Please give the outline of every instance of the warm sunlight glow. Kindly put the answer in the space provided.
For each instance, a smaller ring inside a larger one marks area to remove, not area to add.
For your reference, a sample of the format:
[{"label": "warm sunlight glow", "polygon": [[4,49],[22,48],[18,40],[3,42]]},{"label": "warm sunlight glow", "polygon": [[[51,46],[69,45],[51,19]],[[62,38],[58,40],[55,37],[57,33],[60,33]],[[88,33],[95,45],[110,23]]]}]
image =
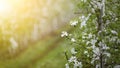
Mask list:
[{"label": "warm sunlight glow", "polygon": [[0,13],[9,12],[12,8],[10,4],[4,0],[0,0]]},{"label": "warm sunlight glow", "polygon": [[[34,1],[30,0],[0,0],[0,17],[5,18],[9,18],[11,16],[17,16],[17,17],[25,13],[29,10],[29,11],[33,11],[31,9],[34,7],[30,7],[34,5]],[[28,6],[29,3],[30,6]]]},{"label": "warm sunlight glow", "polygon": [[[4,0],[0,0],[0,15],[7,14],[12,11],[12,3],[11,5],[10,1]],[[12,2],[12,1],[11,0],[11,2]]]}]

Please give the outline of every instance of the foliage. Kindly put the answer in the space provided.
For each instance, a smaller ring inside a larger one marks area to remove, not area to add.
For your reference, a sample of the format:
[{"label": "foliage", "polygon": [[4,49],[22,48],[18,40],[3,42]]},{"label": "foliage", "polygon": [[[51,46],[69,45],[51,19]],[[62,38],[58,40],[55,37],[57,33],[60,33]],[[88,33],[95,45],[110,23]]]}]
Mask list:
[{"label": "foliage", "polygon": [[119,11],[120,3],[119,5],[120,1],[118,0],[79,0],[77,6],[79,14],[80,12],[79,17],[78,17],[70,22],[70,24],[74,30],[74,31],[70,33],[68,32],[63,31],[61,37],[64,37],[68,39],[68,41],[72,41],[71,42],[70,44],[74,47],[71,50],[71,57],[68,57],[65,52],[65,54],[67,58],[68,62],[67,64],[66,62],[66,68],[83,68],[95,68],[93,67],[100,68],[105,68],[112,67],[120,63],[120,59],[117,57],[120,56],[119,51],[120,53],[120,27],[119,29],[120,25],[120,15]]}]

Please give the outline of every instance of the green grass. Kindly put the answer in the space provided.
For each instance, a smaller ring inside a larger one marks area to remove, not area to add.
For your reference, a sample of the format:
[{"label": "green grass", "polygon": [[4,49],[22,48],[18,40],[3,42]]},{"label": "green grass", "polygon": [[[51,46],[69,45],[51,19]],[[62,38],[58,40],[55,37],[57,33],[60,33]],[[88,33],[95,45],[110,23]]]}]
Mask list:
[{"label": "green grass", "polygon": [[4,60],[5,59],[1,60],[0,61],[0,68],[19,68],[23,67],[28,64],[37,57],[37,56],[42,54],[42,52],[44,52],[47,48],[48,47],[54,43],[55,41],[59,39],[59,37],[53,37],[55,38],[48,37],[47,39],[43,40],[42,40],[34,45],[31,46],[25,51],[21,54],[15,58],[14,59]]},{"label": "green grass", "polygon": [[24,52],[19,56],[17,58],[9,60],[4,61],[0,61],[0,68],[63,68],[65,67],[65,63],[67,62],[64,54],[64,50],[65,50],[67,46],[68,47],[66,44],[63,44],[67,42],[64,40],[62,40],[58,43],[54,45],[58,46],[56,48],[52,50],[41,59],[42,58],[38,58],[34,63],[32,63],[32,59],[33,61],[37,56],[42,54],[47,48],[48,47],[53,44],[54,44],[55,41],[59,39],[59,37],[56,37],[52,38],[50,37],[46,39],[39,42],[35,45],[30,47]]},{"label": "green grass", "polygon": [[36,63],[29,65],[29,68],[64,68],[65,67],[66,59],[64,54],[65,46],[67,45],[63,44],[65,41],[63,41],[59,43],[57,48],[56,48],[53,50],[41,60],[38,60]]},{"label": "green grass", "polygon": [[[65,27],[67,28],[58,29],[60,30],[55,31],[56,35],[48,36],[45,38],[37,42],[33,45],[34,44],[30,44],[28,48],[24,51],[22,51],[19,55],[12,59],[4,59],[4,57],[1,61],[0,59],[0,68],[64,68],[66,61],[64,53],[64,50],[69,47],[67,44],[64,43],[68,42],[62,39],[61,41],[60,34],[62,30],[69,30],[69,27]],[[48,54],[42,54],[46,51],[48,50],[46,49],[50,49],[51,46],[55,45],[54,46],[56,47],[54,48],[47,53]],[[46,55],[41,58],[40,56],[43,56],[41,55]],[[59,42],[56,42],[57,41]]]}]

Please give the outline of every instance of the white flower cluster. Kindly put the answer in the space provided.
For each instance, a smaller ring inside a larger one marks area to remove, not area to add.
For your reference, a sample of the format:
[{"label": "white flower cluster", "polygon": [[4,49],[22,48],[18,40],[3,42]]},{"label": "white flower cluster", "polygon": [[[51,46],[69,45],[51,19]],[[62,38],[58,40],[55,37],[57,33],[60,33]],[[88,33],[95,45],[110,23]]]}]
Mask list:
[{"label": "white flower cluster", "polygon": [[65,65],[66,68],[69,68],[69,64],[67,62]]},{"label": "white flower cluster", "polygon": [[120,43],[120,39],[117,39],[117,43]]},{"label": "white flower cluster", "polygon": [[92,50],[94,54],[93,53],[93,57],[91,62],[93,65],[94,61],[99,60],[101,53],[103,55],[107,55],[105,56],[110,57],[110,53],[109,53],[105,50],[111,49],[104,43],[102,42],[104,41],[98,43],[99,47],[98,47],[94,45],[92,45]]},{"label": "white flower cluster", "polygon": [[75,48],[73,48],[72,47],[71,52],[74,56],[77,52],[76,53]]},{"label": "white flower cluster", "polygon": [[114,30],[109,31],[114,35],[110,36],[112,35],[108,36],[106,36],[106,39],[110,41],[108,42],[111,42],[119,44],[120,43],[120,39],[118,35],[118,32]]},{"label": "white flower cluster", "polygon": [[90,33],[88,34],[83,32],[82,40],[83,39],[91,39],[96,37],[94,34]]},{"label": "white flower cluster", "polygon": [[71,26],[75,26],[79,23],[78,22],[76,19],[75,21],[71,21],[70,24]]},{"label": "white flower cluster", "polygon": [[93,53],[93,57],[91,61],[91,64],[94,64],[94,60],[95,61],[99,60],[99,56],[97,56],[94,54]]},{"label": "white flower cluster", "polygon": [[116,36],[114,36],[110,38],[109,39],[110,42],[114,42],[118,40],[118,37]]},{"label": "white flower cluster", "polygon": [[[64,31],[62,31],[61,36],[62,37],[67,37],[67,36],[71,37],[72,35],[73,34],[68,34],[68,32]],[[76,39],[72,37],[73,38],[68,38],[72,41],[70,42],[76,42]]]},{"label": "white flower cluster", "polygon": [[88,33],[88,38],[92,38],[93,35],[90,33],[89,35]]},{"label": "white flower cluster", "polygon": [[82,15],[79,19],[81,20],[81,27],[80,28],[82,28],[84,26],[86,26],[86,23],[91,15],[92,14],[88,14],[88,16],[87,17],[83,16]]},{"label": "white flower cluster", "polygon": [[[94,28],[86,28],[82,33],[82,40],[81,38],[81,34],[79,37],[80,39],[79,39],[80,41],[82,43],[79,43],[84,45],[85,42],[86,46],[84,46],[88,49],[91,49],[89,50],[91,51],[87,50],[84,51],[84,53],[85,55],[90,58],[92,57],[92,59],[91,63],[94,63],[94,61],[98,61],[96,62],[100,61],[101,57],[101,56],[105,57],[105,62],[109,56],[110,58],[111,56],[112,55],[108,52],[110,48],[107,44],[112,45],[108,43],[112,43],[110,42],[114,43],[112,42],[116,43],[120,43],[120,39],[118,37],[119,32],[118,34],[118,32],[114,30],[110,30],[110,31],[106,29],[105,30],[105,25],[104,28],[100,28],[103,30],[99,30],[97,33],[92,31],[90,30],[94,30],[92,29]],[[100,9],[101,10],[103,14],[101,14],[103,18],[105,15],[105,0],[100,0],[102,1],[96,0],[91,0],[90,3],[91,4],[93,5],[91,6],[94,13],[96,9]],[[68,61],[68,64],[66,64],[66,68],[69,68],[69,63],[73,63],[74,64],[74,68],[79,68],[77,67],[82,66],[82,63],[78,61],[76,56],[74,56],[78,53],[75,50],[74,46],[71,50],[72,55]],[[81,22],[80,27],[80,28],[84,27],[88,27],[85,25],[87,25],[87,21],[94,23],[92,22],[97,22],[97,18],[93,18],[95,19],[93,21],[91,17],[90,21],[89,20],[89,19],[91,16],[91,13],[89,14],[86,16],[87,15],[83,15],[79,17],[79,21]],[[77,40],[78,38],[76,38],[78,36],[75,36],[75,39],[74,37],[71,37],[69,38],[71,42],[76,42],[79,40]],[[71,26],[76,26],[78,23],[78,21],[76,20],[72,21],[70,23]],[[82,2],[86,2],[88,0],[81,0]],[[65,34],[61,35],[64,36],[69,36],[67,33],[67,35]],[[111,21],[107,20],[107,24],[109,24],[109,22]],[[100,67],[100,65],[96,65],[96,67]],[[88,31],[90,32],[91,31],[91,32],[92,33],[87,33],[89,32]],[[96,28],[99,26],[94,27]],[[77,32],[76,34],[78,35]],[[88,52],[92,52],[90,53]]]},{"label": "white flower cluster", "polygon": [[100,48],[99,48],[95,46],[94,45],[92,52],[93,50],[93,52],[96,56],[100,56],[100,52],[101,54]]},{"label": "white flower cluster", "polygon": [[62,31],[61,37],[67,37],[68,36],[68,32],[64,31]]},{"label": "white flower cluster", "polygon": [[112,33],[116,35],[118,35],[118,34],[115,30],[111,30],[111,34]]},{"label": "white flower cluster", "polygon": [[[82,68],[82,62],[77,61],[77,58],[75,56],[71,56],[71,58],[67,61],[70,63],[74,63],[74,68],[79,68],[77,67]],[[66,68],[69,68],[68,64],[66,64]]]},{"label": "white flower cluster", "polygon": [[96,39],[91,39],[91,42],[90,43],[94,46],[97,41]]},{"label": "white flower cluster", "polygon": [[82,68],[82,62],[80,62],[76,61],[74,64],[74,68],[79,68],[77,67]]},{"label": "white flower cluster", "polygon": [[71,58],[67,61],[72,62],[78,61],[76,60],[78,59],[74,56],[71,56]]},{"label": "white flower cluster", "polygon": [[71,42],[76,42],[75,38],[71,38]]},{"label": "white flower cluster", "polygon": [[89,51],[84,51],[84,54],[88,56],[86,57],[90,57],[89,53],[87,52]]},{"label": "white flower cluster", "polygon": [[84,51],[84,54],[88,54],[88,51]]},{"label": "white flower cluster", "polygon": [[[92,65],[94,63],[94,61],[96,61],[100,59],[100,53],[99,54],[97,54],[98,52],[96,52],[96,54],[93,54],[93,57],[91,62]],[[107,56],[107,57],[110,57],[111,56],[111,54],[107,52],[103,52],[102,54]],[[96,51],[99,51],[99,49],[97,48]],[[97,54],[97,55],[96,55]],[[106,60],[107,60],[107,59]]]},{"label": "white flower cluster", "polygon": [[[110,57],[110,53],[107,52],[108,49],[110,49],[104,42],[104,40],[103,40],[98,43],[97,44],[98,40],[98,37],[95,35],[91,33],[87,34],[88,33],[83,33],[82,39],[86,39],[86,45],[91,44],[91,46],[88,46],[87,49],[91,48],[90,49],[92,48],[93,56],[91,62],[93,65],[94,61],[98,61],[100,58],[101,52],[102,54],[103,55],[107,55],[105,56]],[[88,56],[86,57],[89,57],[89,55],[88,51],[84,51],[84,54]],[[114,31],[113,30],[113,32],[114,32]],[[99,46],[96,46],[97,45]]]},{"label": "white flower cluster", "polygon": [[91,7],[94,13],[94,9],[102,9],[103,15],[101,16],[105,16],[105,0],[102,0],[101,2],[97,0],[91,0],[91,5],[92,3],[93,7]]},{"label": "white flower cluster", "polygon": [[98,43],[98,44],[103,50],[107,50],[111,48],[107,47],[105,43],[101,42]]},{"label": "white flower cluster", "polygon": [[106,52],[102,53],[108,57],[112,56],[111,55],[110,53]]},{"label": "white flower cluster", "polygon": [[101,1],[103,2],[98,2],[97,0],[93,0],[91,1],[92,5],[94,5],[95,10],[97,8],[101,9],[103,7],[101,6],[105,6],[104,5],[105,0]]}]

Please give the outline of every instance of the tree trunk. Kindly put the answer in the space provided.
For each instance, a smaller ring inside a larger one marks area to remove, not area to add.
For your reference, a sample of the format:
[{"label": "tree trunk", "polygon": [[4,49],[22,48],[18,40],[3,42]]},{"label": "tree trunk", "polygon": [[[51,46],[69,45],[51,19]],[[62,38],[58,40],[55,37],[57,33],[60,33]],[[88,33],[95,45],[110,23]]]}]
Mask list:
[{"label": "tree trunk", "polygon": [[[102,33],[104,23],[103,22],[103,15],[104,11],[102,10],[104,10],[103,6],[104,8],[103,4],[99,10],[98,8],[97,20],[98,18],[98,34],[101,38],[102,36],[101,31]],[[104,68],[103,61],[103,59],[102,50],[100,46],[100,51],[101,49],[100,53],[101,53],[99,57],[100,63],[100,68]]]}]

